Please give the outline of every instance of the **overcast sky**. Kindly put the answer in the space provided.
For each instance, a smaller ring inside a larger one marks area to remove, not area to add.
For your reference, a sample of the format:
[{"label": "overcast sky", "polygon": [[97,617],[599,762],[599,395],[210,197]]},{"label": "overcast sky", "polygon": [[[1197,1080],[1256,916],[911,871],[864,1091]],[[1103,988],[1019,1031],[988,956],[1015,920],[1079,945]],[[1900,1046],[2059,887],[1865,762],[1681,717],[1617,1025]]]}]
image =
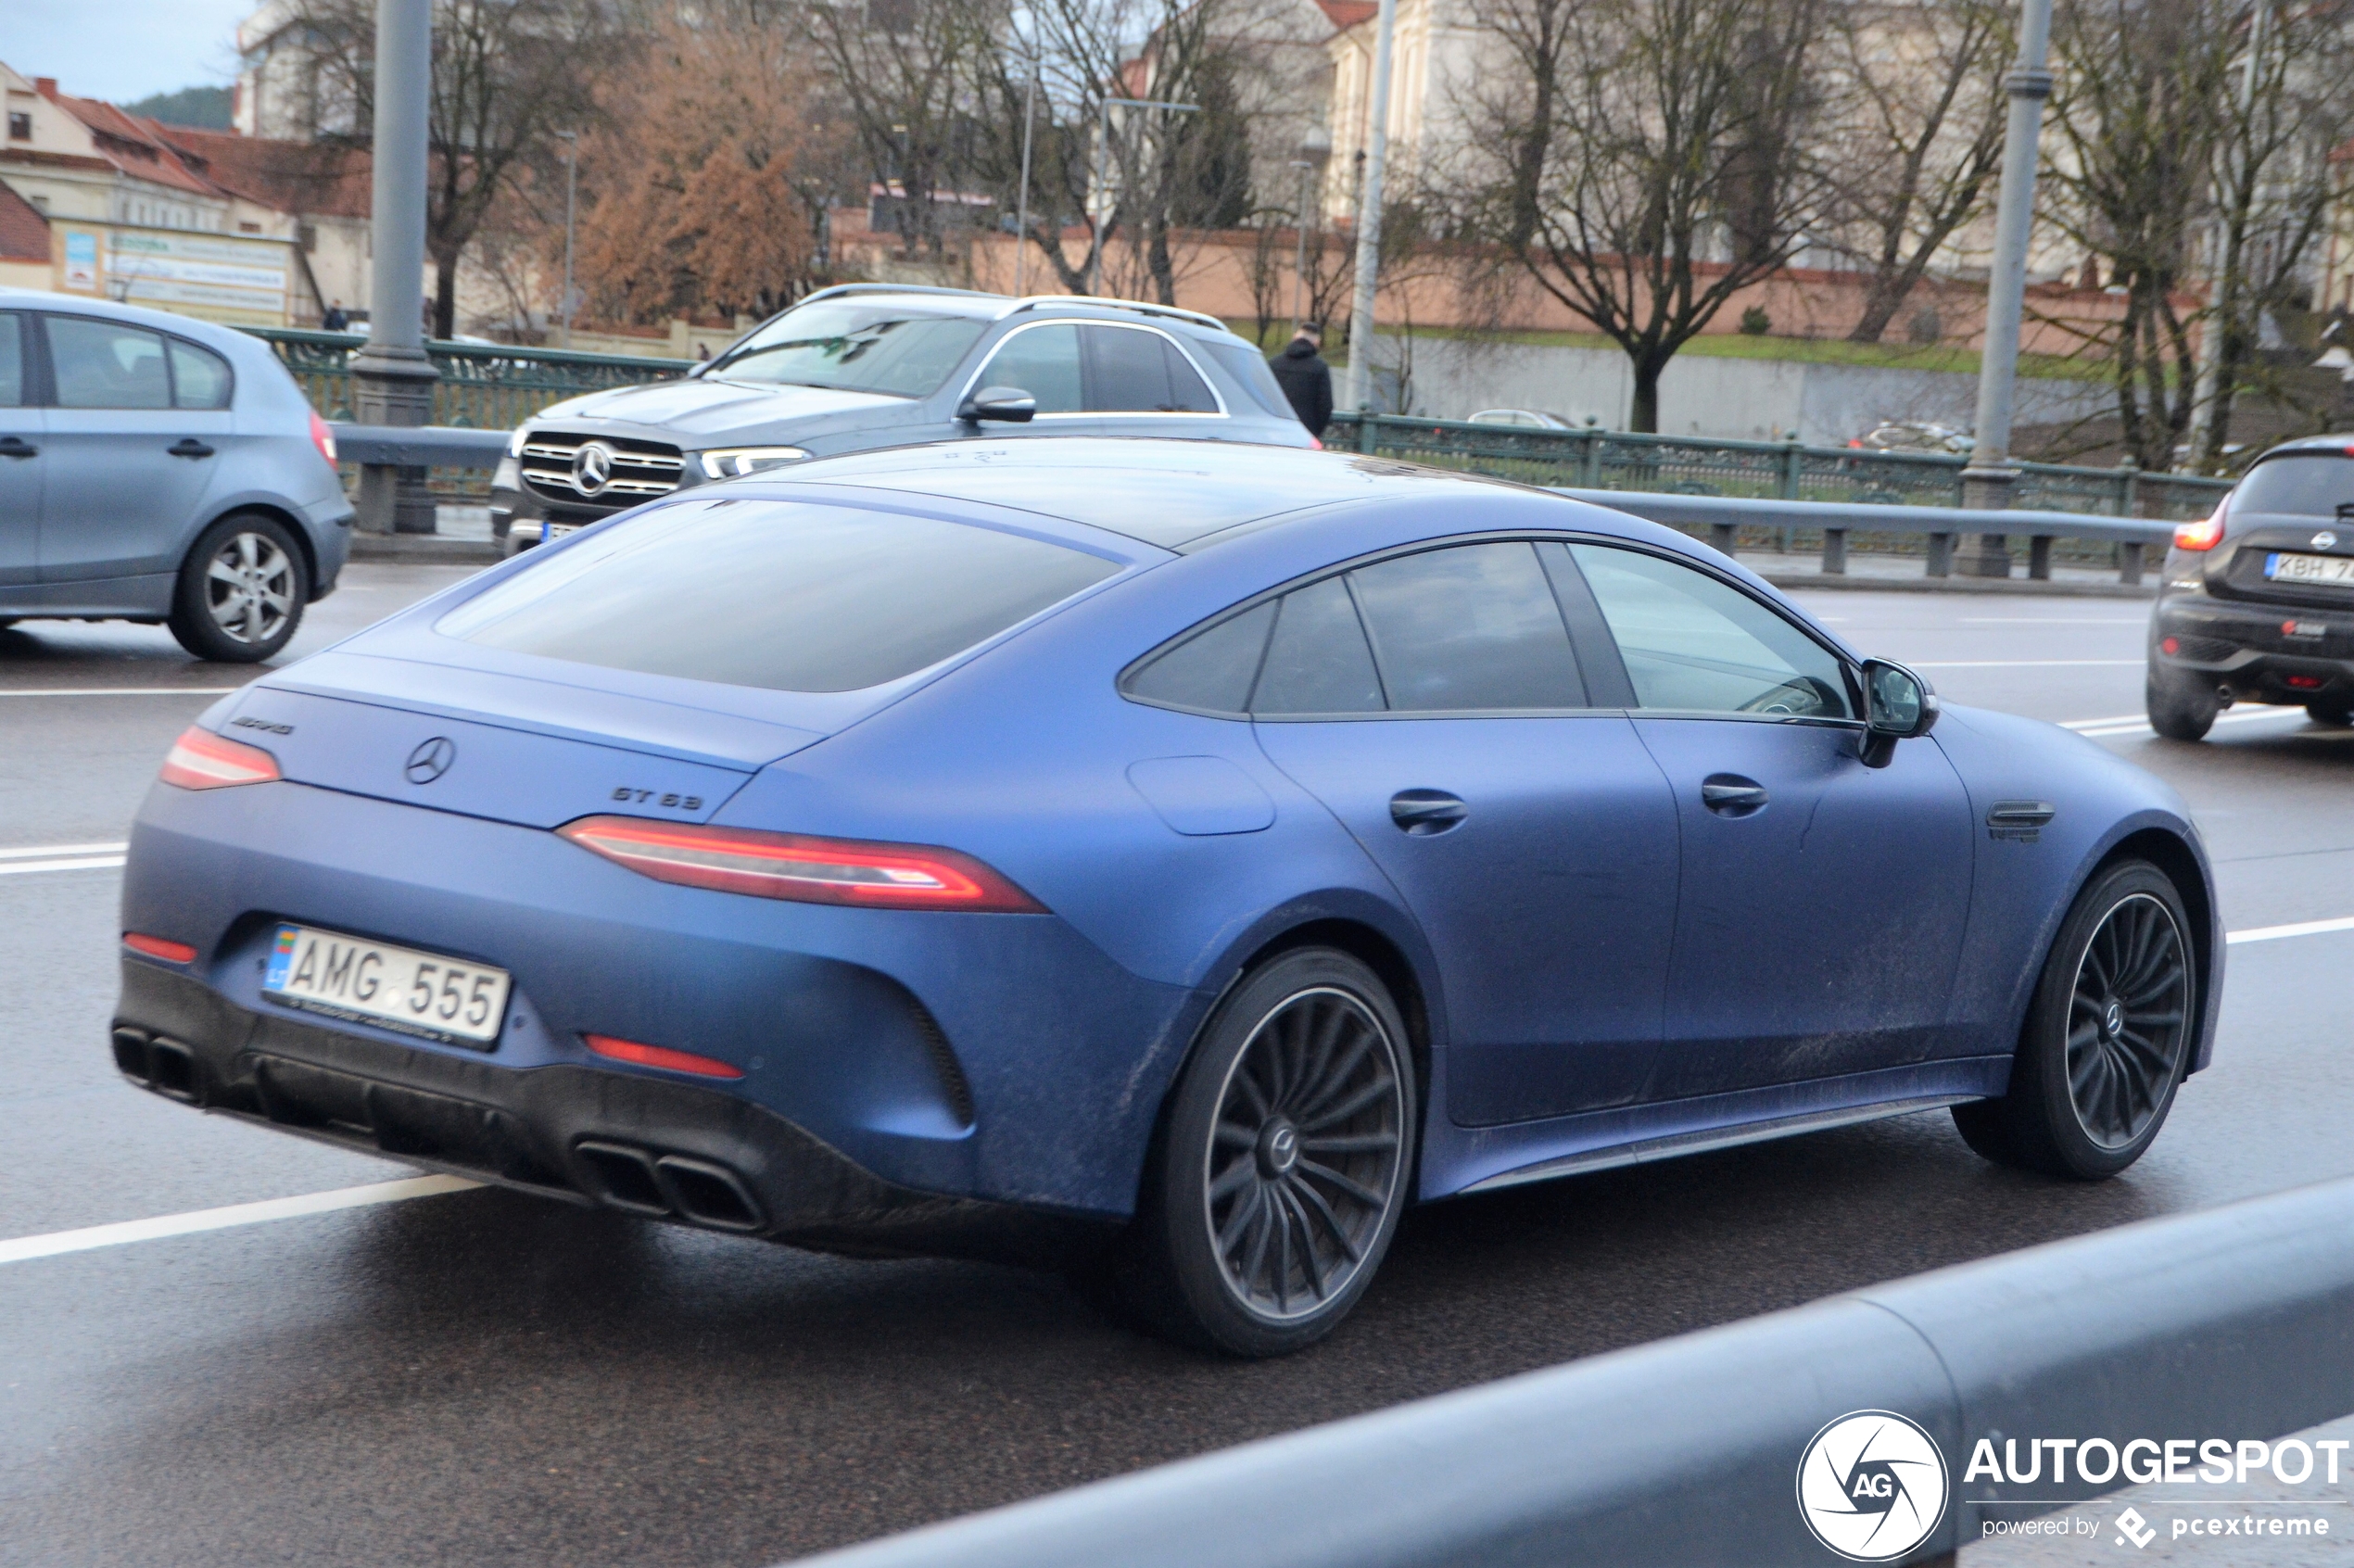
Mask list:
[{"label": "overcast sky", "polygon": [[67,94],[122,102],[190,85],[227,85],[235,76],[234,32],[236,23],[258,7],[259,0],[0,0],[0,58],[24,77],[54,76]]}]

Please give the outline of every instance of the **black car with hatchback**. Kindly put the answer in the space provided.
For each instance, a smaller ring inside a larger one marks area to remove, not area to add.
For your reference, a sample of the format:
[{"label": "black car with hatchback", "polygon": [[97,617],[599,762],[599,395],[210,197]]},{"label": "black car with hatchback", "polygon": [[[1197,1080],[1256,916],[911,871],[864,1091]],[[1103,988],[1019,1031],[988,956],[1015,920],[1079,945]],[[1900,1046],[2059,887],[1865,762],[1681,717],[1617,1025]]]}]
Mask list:
[{"label": "black car with hatchback", "polygon": [[2204,738],[2222,708],[2238,702],[2303,706],[2315,721],[2338,727],[2354,723],[2354,434],[2291,440],[2264,453],[2208,518],[2179,525],[2167,557],[2150,634],[2146,699],[2150,725],[2162,736],[2189,741]]}]

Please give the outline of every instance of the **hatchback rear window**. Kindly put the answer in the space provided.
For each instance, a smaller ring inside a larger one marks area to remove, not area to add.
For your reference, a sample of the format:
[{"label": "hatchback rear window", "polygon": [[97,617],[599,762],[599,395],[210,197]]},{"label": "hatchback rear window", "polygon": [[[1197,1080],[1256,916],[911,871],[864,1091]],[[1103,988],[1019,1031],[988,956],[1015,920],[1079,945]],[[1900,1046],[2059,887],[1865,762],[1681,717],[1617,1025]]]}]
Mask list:
[{"label": "hatchback rear window", "polygon": [[2232,511],[2316,516],[2335,518],[2340,505],[2354,505],[2354,461],[2335,451],[2278,457],[2259,463],[2243,481],[2230,501]]},{"label": "hatchback rear window", "polygon": [[955,655],[1120,570],[1113,561],[1039,538],[935,519],[811,503],[730,499],[679,504],[641,515],[556,551],[440,619],[437,630],[475,644],[623,670],[780,690],[824,692],[859,689],[898,679]]}]

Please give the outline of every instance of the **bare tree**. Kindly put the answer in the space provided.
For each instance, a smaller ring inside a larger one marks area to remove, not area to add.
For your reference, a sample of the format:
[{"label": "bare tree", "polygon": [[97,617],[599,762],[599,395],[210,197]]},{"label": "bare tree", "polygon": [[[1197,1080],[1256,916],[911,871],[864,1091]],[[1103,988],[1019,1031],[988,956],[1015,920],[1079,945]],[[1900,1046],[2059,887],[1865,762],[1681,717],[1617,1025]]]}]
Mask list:
[{"label": "bare tree", "polygon": [[1676,352],[1740,291],[1782,267],[1824,209],[1825,189],[1804,143],[1813,103],[1806,56],[1819,21],[1817,0],[1474,0],[1474,13],[1491,36],[1496,62],[1475,92],[1474,140],[1489,164],[1479,196],[1488,228],[1539,287],[1614,340],[1632,361],[1632,429],[1656,430],[1660,376]]},{"label": "bare tree", "polygon": [[1832,242],[1870,274],[1865,303],[1849,340],[1876,343],[1956,232],[1980,214],[2000,158],[2005,105],[1999,79],[2012,50],[2007,8],[1996,0],[1937,0],[1936,4],[1898,6],[1838,3],[1827,7],[1822,67],[1828,110],[1819,134],[1835,204]]},{"label": "bare tree", "polygon": [[[455,291],[460,260],[494,205],[534,160],[547,158],[557,130],[587,130],[600,120],[596,90],[601,71],[626,63],[626,33],[615,8],[602,0],[436,0],[433,5],[426,249],[436,270],[431,331],[445,338],[454,331]],[[294,0],[289,23],[306,30],[320,64],[323,95],[353,105],[358,135],[364,137],[373,120],[374,0]]]}]

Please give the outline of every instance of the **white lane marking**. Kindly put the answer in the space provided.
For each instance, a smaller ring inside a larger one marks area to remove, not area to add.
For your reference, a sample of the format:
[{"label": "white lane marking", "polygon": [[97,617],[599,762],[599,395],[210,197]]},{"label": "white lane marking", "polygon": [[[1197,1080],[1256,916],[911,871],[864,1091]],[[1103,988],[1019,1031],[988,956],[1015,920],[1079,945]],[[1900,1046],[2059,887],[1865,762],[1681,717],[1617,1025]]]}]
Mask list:
[{"label": "white lane marking", "polygon": [[0,689],[0,698],[70,698],[167,695],[221,695],[242,690],[242,687],[223,688],[32,689]]},{"label": "white lane marking", "polygon": [[2056,660],[1912,662],[1912,667],[1925,669],[2048,668],[2053,667],[2142,667],[2147,662],[2144,659],[2065,659]]},{"label": "white lane marking", "polygon": [[2227,944],[2236,944],[2354,930],[2354,917],[2340,917],[2253,929],[2227,933]]},{"label": "white lane marking", "polygon": [[2108,618],[2055,617],[1959,617],[1959,625],[2012,625],[2019,624],[2143,627],[2146,626],[2146,619],[2127,620]]},{"label": "white lane marking", "polygon": [[120,854],[0,863],[0,876],[6,875],[119,868],[124,866],[126,857]]},{"label": "white lane marking", "polygon": [[446,1174],[368,1184],[312,1194],[0,1241],[0,1265],[75,1252],[470,1190],[484,1184]]},{"label": "white lane marking", "polygon": [[127,841],[113,841],[14,847],[0,849],[0,862],[30,859],[101,854],[120,854],[127,850]]},{"label": "white lane marking", "polygon": [[[2083,721],[2066,727],[2087,738],[2100,738],[2148,732],[2150,727],[2145,718],[2106,721]],[[2240,713],[2218,715],[2215,724],[2237,724],[2290,717],[2301,718],[2305,717],[2302,709],[2269,706]]]}]

